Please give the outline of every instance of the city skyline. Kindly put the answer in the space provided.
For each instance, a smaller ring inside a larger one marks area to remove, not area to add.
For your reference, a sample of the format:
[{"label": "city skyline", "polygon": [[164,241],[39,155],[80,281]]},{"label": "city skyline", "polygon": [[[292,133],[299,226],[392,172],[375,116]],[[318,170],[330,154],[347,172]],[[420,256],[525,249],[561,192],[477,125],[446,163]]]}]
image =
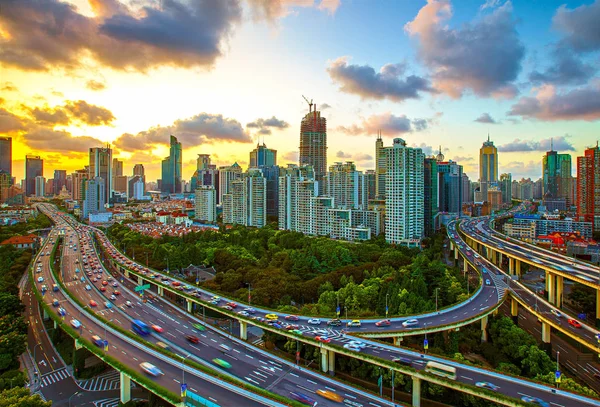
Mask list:
[{"label": "city skyline", "polygon": [[[478,150],[488,134],[499,150],[499,173],[513,173],[513,179],[542,177],[542,159],[553,138],[555,151],[578,156],[596,143],[595,123],[600,117],[598,75],[592,64],[600,48],[593,38],[579,37],[568,28],[587,22],[582,16],[600,14],[600,2],[549,2],[532,14],[530,2],[476,1],[459,2],[437,1],[388,4],[337,1],[303,2],[308,7],[298,7],[299,2],[221,2],[222,21],[216,21],[211,44],[201,44],[197,32],[184,49],[170,52],[167,45],[144,36],[144,29],[154,22],[157,34],[177,23],[184,25],[174,35],[190,35],[185,24],[202,21],[207,12],[205,4],[196,5],[187,21],[168,1],[161,10],[149,2],[93,2],[52,0],[39,14],[46,17],[61,11],[79,19],[81,24],[67,27],[75,32],[101,27],[97,45],[83,42],[65,43],[41,26],[26,32],[27,13],[35,9],[35,3],[26,1],[2,11],[0,26],[15,57],[0,56],[2,66],[0,135],[13,137],[13,176],[23,180],[25,154],[41,155],[44,160],[44,176],[49,179],[56,168],[70,173],[86,164],[88,149],[111,143],[115,157],[125,162],[124,173],[130,174],[134,163],[144,163],[148,180],[160,179],[161,161],[168,153],[169,134],[183,142],[183,179],[189,180],[196,169],[196,154],[210,154],[216,166],[238,164],[247,169],[249,153],[259,140],[278,152],[279,165],[298,162],[300,122],[309,109],[301,95],[313,100],[328,122],[328,163],[352,160],[360,170],[375,169],[374,143],[379,129],[387,145],[397,136],[431,156],[441,143],[445,157],[459,162],[472,180],[478,179]],[[65,51],[61,54],[30,49],[26,40],[41,41],[43,37],[50,44],[61,44]],[[139,31],[135,40],[127,37],[119,24],[126,20]],[[474,67],[464,62],[476,56],[473,50],[478,50],[489,60]],[[471,44],[470,50],[460,49],[453,41],[444,44],[442,36]],[[118,57],[108,55],[105,46],[111,41],[120,47]],[[351,31],[349,24],[359,18],[364,20],[365,29]],[[133,53],[126,40],[137,43],[144,51]],[[318,35],[309,34],[314,26],[322,28]],[[502,62],[493,57],[504,49]],[[439,53],[445,47],[455,54]],[[23,54],[31,53],[29,64]]]}]

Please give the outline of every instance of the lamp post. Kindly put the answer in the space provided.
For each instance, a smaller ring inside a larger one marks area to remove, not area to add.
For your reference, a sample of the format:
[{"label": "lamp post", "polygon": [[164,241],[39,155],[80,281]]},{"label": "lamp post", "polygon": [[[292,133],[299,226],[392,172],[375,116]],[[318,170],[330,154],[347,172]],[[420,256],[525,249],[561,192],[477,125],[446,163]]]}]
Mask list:
[{"label": "lamp post", "polygon": [[[559,372],[559,357],[560,353],[561,352],[557,351],[556,356],[556,371]],[[556,386],[558,389],[559,384],[558,380],[558,376],[556,382]]]},{"label": "lamp post", "polygon": [[39,371],[37,364],[36,353],[37,347],[41,345],[41,343],[39,343],[34,346],[34,363],[36,368],[36,372]]},{"label": "lamp post", "polygon": [[251,283],[248,283],[248,303],[250,307],[251,305]]},{"label": "lamp post", "polygon": [[182,358],[182,365],[183,363],[182,370],[182,379],[181,384],[184,384],[185,382],[185,365],[184,363],[186,359],[190,356],[191,356],[191,353]]},{"label": "lamp post", "polygon": [[388,316],[388,300],[389,294],[386,294],[386,305],[385,309],[386,315],[386,319]]},{"label": "lamp post", "polygon": [[71,401],[73,397],[80,395],[80,392],[75,392],[69,399],[69,403],[68,401],[69,407],[71,406]]},{"label": "lamp post", "polygon": [[435,289],[436,301],[435,299],[436,308],[436,312],[438,312],[438,295],[439,287]]}]

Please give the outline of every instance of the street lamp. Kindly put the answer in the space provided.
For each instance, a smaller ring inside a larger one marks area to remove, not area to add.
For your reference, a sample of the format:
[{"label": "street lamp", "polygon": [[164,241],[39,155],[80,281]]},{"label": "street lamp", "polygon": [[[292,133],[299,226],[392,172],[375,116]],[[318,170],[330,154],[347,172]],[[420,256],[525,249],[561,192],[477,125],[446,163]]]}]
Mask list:
[{"label": "street lamp", "polygon": [[37,364],[36,353],[37,347],[41,345],[41,343],[39,343],[34,346],[34,363],[36,368],[36,372],[39,371]]},{"label": "street lamp", "polygon": [[191,353],[182,358],[182,379],[181,384],[183,385],[185,382],[185,363],[184,363],[186,359],[190,356],[191,356]]},{"label": "street lamp", "polygon": [[438,295],[439,287],[435,289],[436,301],[436,312],[438,312]]},{"label": "street lamp", "polygon": [[386,314],[386,319],[388,316],[388,300],[389,294],[386,294],[386,306],[385,310]]},{"label": "street lamp", "polygon": [[74,396],[78,396],[78,397],[80,396],[80,392],[75,392],[69,399],[69,403],[68,401],[69,407],[71,406],[71,400]]},{"label": "street lamp", "polygon": [[250,307],[251,305],[251,283],[248,283],[248,303]]}]

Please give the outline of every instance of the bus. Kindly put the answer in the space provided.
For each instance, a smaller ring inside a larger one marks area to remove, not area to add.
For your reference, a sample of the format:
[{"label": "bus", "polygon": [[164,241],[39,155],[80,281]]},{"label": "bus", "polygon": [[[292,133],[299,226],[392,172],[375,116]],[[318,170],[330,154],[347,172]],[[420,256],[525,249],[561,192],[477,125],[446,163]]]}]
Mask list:
[{"label": "bus", "polygon": [[149,334],[150,333],[150,329],[148,325],[142,321],[140,320],[133,320],[131,325],[134,332],[141,336],[144,336]]},{"label": "bus", "polygon": [[448,378],[452,380],[456,380],[456,370],[454,367],[445,365],[440,363],[430,361],[426,364],[425,371],[429,373]]}]

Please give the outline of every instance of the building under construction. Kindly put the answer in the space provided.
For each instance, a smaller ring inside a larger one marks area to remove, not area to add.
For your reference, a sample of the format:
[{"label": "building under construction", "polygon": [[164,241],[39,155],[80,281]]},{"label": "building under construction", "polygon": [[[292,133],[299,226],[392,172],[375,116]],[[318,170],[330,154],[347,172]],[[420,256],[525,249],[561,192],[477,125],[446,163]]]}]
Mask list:
[{"label": "building under construction", "polygon": [[325,179],[327,168],[327,144],[326,119],[322,117],[315,104],[305,98],[309,106],[309,113],[305,115],[301,122],[299,156],[299,166],[312,165],[314,169],[315,178],[318,182],[319,195],[323,194],[325,190]]}]

